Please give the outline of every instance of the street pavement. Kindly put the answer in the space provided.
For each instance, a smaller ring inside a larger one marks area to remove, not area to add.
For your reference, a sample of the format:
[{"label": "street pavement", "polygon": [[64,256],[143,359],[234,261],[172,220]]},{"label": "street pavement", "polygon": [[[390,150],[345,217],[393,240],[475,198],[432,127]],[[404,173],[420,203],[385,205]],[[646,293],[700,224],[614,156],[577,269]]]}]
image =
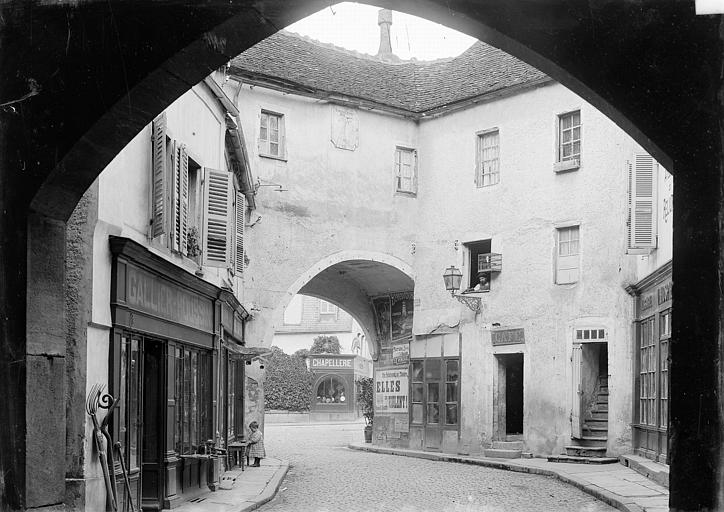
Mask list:
[{"label": "street pavement", "polygon": [[291,425],[269,424],[265,426],[265,443],[268,455],[289,461],[289,470],[275,497],[257,510],[264,512],[282,511],[317,512],[381,512],[385,511],[404,512],[443,511],[448,512],[497,512],[520,511],[541,512],[552,511],[601,512],[616,510],[575,487],[548,476],[506,471],[480,466],[350,450],[347,445],[363,442],[363,423],[338,425]]}]

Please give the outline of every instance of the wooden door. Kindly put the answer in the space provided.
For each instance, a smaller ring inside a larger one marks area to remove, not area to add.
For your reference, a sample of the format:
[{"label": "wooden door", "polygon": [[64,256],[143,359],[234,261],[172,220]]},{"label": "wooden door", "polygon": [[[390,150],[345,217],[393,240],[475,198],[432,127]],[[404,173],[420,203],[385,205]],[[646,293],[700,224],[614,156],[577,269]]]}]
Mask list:
[{"label": "wooden door", "polygon": [[582,437],[581,414],[582,382],[582,346],[579,344],[574,344],[571,358],[572,364],[572,380],[571,393],[572,397],[571,416],[571,437],[578,439]]}]

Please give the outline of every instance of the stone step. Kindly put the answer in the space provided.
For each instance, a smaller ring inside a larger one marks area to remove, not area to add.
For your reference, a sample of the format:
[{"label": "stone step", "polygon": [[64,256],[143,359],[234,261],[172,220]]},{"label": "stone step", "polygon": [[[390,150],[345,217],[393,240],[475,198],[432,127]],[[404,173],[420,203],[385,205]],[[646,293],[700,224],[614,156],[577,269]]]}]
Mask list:
[{"label": "stone step", "polygon": [[485,457],[498,458],[504,458],[508,459],[521,458],[522,450],[517,450],[499,449],[489,448],[484,450]]},{"label": "stone step", "polygon": [[606,391],[601,391],[599,390],[597,394],[598,398],[600,399],[604,399],[607,401],[608,401],[609,393]]},{"label": "stone step", "polygon": [[606,433],[608,429],[607,422],[598,422],[594,421],[586,420],[583,425],[583,430],[586,430],[598,433],[594,435],[600,435],[600,432]]},{"label": "stone step", "polygon": [[600,402],[596,402],[596,404],[594,408],[594,412],[608,412],[608,403],[606,402],[602,403]]},{"label": "stone step", "polygon": [[576,444],[587,447],[606,447],[607,437],[605,436],[599,436],[585,435],[580,438],[573,440],[578,442]]},{"label": "stone step", "polygon": [[608,417],[607,411],[597,411],[595,410],[591,412],[591,419],[593,420],[602,421],[606,421],[607,423]]},{"label": "stone step", "polygon": [[565,446],[566,455],[570,456],[583,457],[605,457],[606,453],[606,447],[582,446]]},{"label": "stone step", "polygon": [[524,450],[524,441],[493,441],[492,446],[493,449],[516,450]]},{"label": "stone step", "polygon": [[608,457],[586,457],[580,456],[560,455],[555,456],[546,457],[549,462],[572,463],[587,464],[610,464],[618,462],[618,458]]}]

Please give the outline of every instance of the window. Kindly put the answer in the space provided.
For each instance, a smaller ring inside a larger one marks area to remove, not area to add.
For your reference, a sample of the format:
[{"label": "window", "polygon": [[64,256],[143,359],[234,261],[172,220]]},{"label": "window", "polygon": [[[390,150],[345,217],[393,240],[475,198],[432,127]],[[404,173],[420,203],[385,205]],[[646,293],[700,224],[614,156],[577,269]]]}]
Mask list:
[{"label": "window", "polygon": [[669,387],[669,342],[671,335],[671,309],[660,314],[659,368],[659,427],[668,428],[668,413],[669,407],[668,403]]},{"label": "window", "polygon": [[656,426],[656,417],[657,371],[656,343],[654,333],[654,317],[649,317],[641,322],[640,342],[639,347],[640,368],[639,373],[639,424]]},{"label": "window", "polygon": [[579,245],[579,226],[562,227],[556,230],[557,243],[556,254],[556,273],[555,282],[558,284],[566,284],[578,282],[579,276]]},{"label": "window", "polygon": [[415,194],[417,190],[417,150],[401,147],[397,147],[395,151],[395,175],[396,191],[404,193]]},{"label": "window", "polygon": [[211,404],[212,400],[211,385],[211,358],[208,352],[177,346],[175,350],[175,413],[174,446],[177,453],[182,455],[198,453],[199,449],[203,447],[206,440],[213,438],[211,430]]},{"label": "window", "polygon": [[263,156],[279,158],[284,158],[285,151],[284,142],[284,116],[281,114],[262,110],[260,116],[259,145],[259,153]]},{"label": "window", "polygon": [[[480,272],[479,269],[481,258],[491,254],[491,239],[483,240],[464,244],[468,254],[465,262],[468,266],[467,276],[468,278],[468,286],[466,291],[490,291],[491,271]],[[479,285],[478,290],[473,289]]]},{"label": "window", "polygon": [[581,120],[580,109],[569,113],[563,114],[559,116],[558,151],[558,161],[563,162],[575,160],[580,160],[581,142]]},{"label": "window", "polygon": [[319,300],[319,314],[321,315],[336,316],[338,311],[338,307],[324,300]]},{"label": "window", "polygon": [[657,218],[655,210],[656,200],[657,169],[658,165],[649,154],[635,154],[633,164],[629,161],[628,220],[628,250],[641,250],[646,253],[657,247]]},{"label": "window", "polygon": [[347,400],[344,383],[342,379],[336,376],[325,376],[320,382],[317,387],[316,396],[317,403],[340,404],[344,404]]},{"label": "window", "polygon": [[411,423],[416,424],[455,426],[459,424],[459,403],[460,397],[459,374],[460,362],[458,358],[426,358],[424,359],[411,360]]},{"label": "window", "polygon": [[478,188],[493,185],[499,183],[499,130],[491,130],[478,135],[477,140],[476,175],[476,184]]}]

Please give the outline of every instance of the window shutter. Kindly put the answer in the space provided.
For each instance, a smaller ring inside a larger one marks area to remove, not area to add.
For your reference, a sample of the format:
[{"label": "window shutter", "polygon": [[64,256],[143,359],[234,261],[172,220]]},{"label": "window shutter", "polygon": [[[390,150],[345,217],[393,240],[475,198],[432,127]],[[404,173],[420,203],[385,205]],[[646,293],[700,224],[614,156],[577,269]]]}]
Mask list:
[{"label": "window shutter", "polygon": [[418,151],[414,150],[412,153],[412,192],[417,194],[418,190]]},{"label": "window shutter", "polygon": [[235,226],[235,271],[239,274],[243,274],[244,262],[244,239],[245,211],[246,207],[244,194],[237,192],[236,197]]},{"label": "window shutter", "polygon": [[177,168],[179,184],[179,207],[177,224],[178,228],[177,236],[179,241],[179,251],[186,256],[187,252],[188,216],[189,192],[188,157],[185,145],[180,145],[178,149],[178,163]]},{"label": "window shutter", "polygon": [[151,234],[152,238],[162,235],[166,232],[165,226],[166,190],[166,117],[164,112],[159,117],[154,120],[152,126],[152,185],[153,189],[152,193]]},{"label": "window shutter", "polygon": [[634,158],[633,175],[631,179],[630,220],[630,249],[651,249],[656,248],[657,239],[656,234],[656,214],[655,210],[656,192],[656,163],[649,154],[636,154]]},{"label": "window shutter", "polygon": [[230,191],[232,190],[231,173],[207,168],[205,185],[204,190],[205,194],[204,253],[204,265],[219,267],[227,266],[230,262],[231,250],[229,223],[231,211],[231,196]]}]

